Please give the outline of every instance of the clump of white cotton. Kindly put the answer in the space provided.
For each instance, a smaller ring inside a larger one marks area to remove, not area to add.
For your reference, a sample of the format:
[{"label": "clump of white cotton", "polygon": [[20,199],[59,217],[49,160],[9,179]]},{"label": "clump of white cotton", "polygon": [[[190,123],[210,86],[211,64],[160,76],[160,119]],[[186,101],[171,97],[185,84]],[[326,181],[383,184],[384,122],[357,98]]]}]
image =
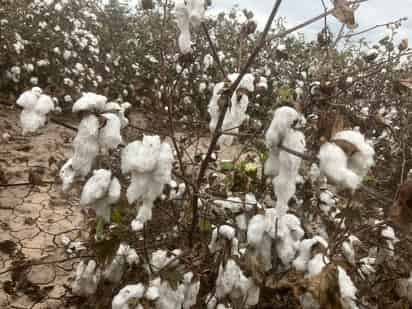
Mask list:
[{"label": "clump of white cotton", "polygon": [[93,171],[93,177],[90,177],[83,188],[80,201],[80,205],[90,207],[95,209],[97,216],[103,218],[106,222],[110,222],[111,210],[110,206],[116,203],[120,199],[121,191],[121,186],[117,178],[112,176],[112,172],[110,170],[101,169]]},{"label": "clump of white cotton", "polygon": [[121,243],[117,251],[116,255],[111,263],[105,270],[102,275],[109,281],[115,283],[120,282],[121,279],[124,273],[126,264],[131,265],[139,263],[139,258],[135,249],[131,248],[127,243]]},{"label": "clump of white cotton", "polygon": [[165,185],[171,182],[171,176],[173,161],[173,153],[169,144],[160,142],[160,136],[144,136],[142,141],[136,141],[127,145],[122,152],[122,159],[121,166],[123,174],[131,173],[131,182],[127,190],[127,197],[130,204],[137,202],[139,206],[137,217],[132,223],[133,230],[141,230],[144,223],[151,219],[154,202],[161,194]]},{"label": "clump of white cotton", "polygon": [[60,179],[62,180],[62,188],[63,192],[67,192],[72,186],[74,182],[76,176],[76,172],[74,170],[72,166],[72,159],[69,159],[62,167],[59,172]]},{"label": "clump of white cotton", "polygon": [[77,112],[82,112],[86,111],[95,112],[102,112],[105,110],[105,106],[107,102],[107,98],[105,96],[99,95],[95,93],[87,92],[89,93],[84,93],[74,104],[72,108],[72,111],[76,113]]},{"label": "clump of white cotton", "polygon": [[274,243],[276,249],[277,255],[285,268],[289,267],[294,259],[299,248],[300,241],[304,235],[300,220],[296,216],[277,211],[277,209],[267,209],[263,215],[259,214],[255,216],[250,220],[247,233],[247,240],[250,247],[254,249],[254,254],[258,255],[262,262],[264,269],[269,270],[272,268],[272,243]]},{"label": "clump of white cotton", "polygon": [[258,304],[259,298],[260,290],[252,278],[247,278],[243,272],[233,259],[229,259],[225,264],[222,263],[219,268],[218,277],[216,281],[216,290],[215,295],[217,299],[223,299],[227,297],[231,299],[232,302],[243,304],[245,308],[249,308]]},{"label": "clump of white cotton", "polygon": [[42,93],[42,89],[35,87],[30,90],[26,91],[20,95],[16,102],[23,109],[20,115],[20,123],[24,134],[31,132],[35,132],[46,124],[48,114],[55,109],[54,100],[49,96]]},{"label": "clump of white cotton", "polygon": [[97,264],[94,260],[90,260],[87,265],[83,260],[78,265],[76,271],[76,275],[73,283],[72,284],[72,291],[75,295],[82,296],[89,296],[95,294],[100,280],[101,274],[100,270],[97,268]]},{"label": "clump of white cotton", "polygon": [[204,1],[202,0],[175,0],[175,15],[177,24],[180,31],[178,42],[179,48],[182,54],[186,54],[192,52],[191,44],[190,23],[194,26],[198,26],[204,17],[205,10]]},{"label": "clump of white cotton", "polygon": [[322,238],[318,236],[315,236],[315,237],[301,241],[299,245],[299,252],[297,258],[293,261],[293,265],[295,269],[302,272],[306,272],[308,269],[308,265],[311,259],[313,258],[312,253],[312,249],[316,244],[320,244],[324,247],[326,248],[327,246],[327,242]]},{"label": "clump of white cotton", "polygon": [[266,175],[274,176],[273,183],[274,189],[277,199],[277,207],[279,211],[287,212],[288,208],[288,202],[294,196],[296,189],[296,181],[299,175],[298,171],[301,163],[301,158],[285,151],[279,147],[282,146],[300,153],[304,152],[306,143],[304,134],[296,129],[305,123],[304,117],[291,107],[284,106],[277,109],[274,114],[274,117],[269,128],[266,133],[265,138],[266,144],[269,150],[269,154],[268,159],[265,163],[265,171]]},{"label": "clump of white cotton", "polygon": [[[239,128],[244,121],[248,119],[248,115],[246,113],[249,103],[249,98],[247,92],[254,92],[254,76],[251,74],[245,74],[242,79],[238,87],[231,97],[231,105],[227,111],[223,122],[222,129],[224,133],[236,134],[239,132]],[[208,111],[211,118],[209,126],[212,133],[216,128],[220,113],[219,100],[220,100],[226,83],[222,82],[215,85],[212,97],[209,102]],[[234,135],[224,134],[219,139],[219,144],[228,145],[232,145],[234,140]],[[238,78],[239,74],[235,73],[228,76],[230,83],[233,83]]]},{"label": "clump of white cotton", "polygon": [[338,272],[338,279],[340,291],[341,300],[342,308],[347,309],[358,309],[358,307],[356,303],[357,298],[356,297],[357,288],[354,285],[351,279],[346,272],[342,267],[338,266],[337,268]]},{"label": "clump of white cotton", "polygon": [[[363,178],[374,164],[374,149],[360,132],[353,130],[345,130],[337,133],[330,142],[325,143],[321,148],[319,154],[321,172],[338,185],[355,191],[359,186]],[[348,154],[334,142],[339,140],[351,144],[356,147],[356,151],[352,154]]]},{"label": "clump of white cotton", "polygon": [[354,235],[350,235],[347,240],[342,243],[342,252],[347,261],[353,266],[355,266],[356,262],[356,254],[354,246],[355,246],[360,244],[360,240],[355,236]]},{"label": "clump of white cotton", "polygon": [[110,150],[115,149],[123,142],[121,134],[121,120],[116,114],[112,113],[106,113],[101,116],[105,119],[105,125],[100,129],[99,134],[99,144],[101,148],[102,153],[105,154]]},{"label": "clump of white cotton", "polygon": [[[112,309],[136,309],[133,307],[129,307],[129,302],[132,300],[138,300],[142,298],[143,298],[145,292],[145,288],[143,284],[139,283],[140,284],[132,285],[128,285],[121,289],[117,295],[113,298],[112,305]],[[139,306],[135,308],[140,308]]]},{"label": "clump of white cotton", "polygon": [[211,253],[214,253],[219,250],[225,247],[226,243],[230,243],[231,256],[232,255],[239,255],[238,250],[238,239],[234,236],[236,236],[236,229],[231,226],[227,225],[223,225],[216,228],[214,229],[212,233],[212,237],[208,247]]},{"label": "clump of white cotton", "polygon": [[73,142],[74,152],[71,165],[76,174],[84,177],[88,175],[92,168],[94,161],[97,156],[99,152],[99,143],[98,139],[99,135],[99,121],[96,116],[91,114],[82,119],[79,125],[77,134]]}]

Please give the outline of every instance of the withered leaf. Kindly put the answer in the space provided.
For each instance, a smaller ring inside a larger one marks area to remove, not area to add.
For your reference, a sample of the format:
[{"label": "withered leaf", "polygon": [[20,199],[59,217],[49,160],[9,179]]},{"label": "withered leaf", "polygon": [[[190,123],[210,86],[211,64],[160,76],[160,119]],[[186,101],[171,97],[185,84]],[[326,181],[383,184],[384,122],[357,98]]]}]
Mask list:
[{"label": "withered leaf", "polygon": [[348,28],[353,29],[357,27],[357,25],[355,21],[354,10],[350,5],[348,1],[346,0],[335,0],[334,3],[335,8],[333,14],[334,17],[338,19],[341,23],[345,24]]},{"label": "withered leaf", "polygon": [[346,155],[350,157],[351,156],[357,152],[361,151],[353,144],[345,140],[339,139],[333,139],[331,142],[335,144],[341,148],[346,154]]}]

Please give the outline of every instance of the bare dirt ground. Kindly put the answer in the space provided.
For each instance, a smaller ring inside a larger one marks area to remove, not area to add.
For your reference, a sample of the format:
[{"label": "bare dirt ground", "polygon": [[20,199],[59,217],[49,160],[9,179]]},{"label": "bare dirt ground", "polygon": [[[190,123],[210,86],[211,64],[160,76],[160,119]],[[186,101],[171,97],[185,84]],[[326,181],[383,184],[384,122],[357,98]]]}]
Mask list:
[{"label": "bare dirt ground", "polygon": [[76,193],[66,197],[61,193],[60,184],[55,182],[59,167],[69,153],[74,132],[51,123],[36,136],[22,136],[18,123],[19,111],[0,107],[0,132],[2,137],[0,152],[0,268],[0,308],[61,308],[69,278],[75,265],[79,261],[67,255],[61,237],[66,236],[72,241],[84,238],[85,224],[80,209],[76,204]]}]

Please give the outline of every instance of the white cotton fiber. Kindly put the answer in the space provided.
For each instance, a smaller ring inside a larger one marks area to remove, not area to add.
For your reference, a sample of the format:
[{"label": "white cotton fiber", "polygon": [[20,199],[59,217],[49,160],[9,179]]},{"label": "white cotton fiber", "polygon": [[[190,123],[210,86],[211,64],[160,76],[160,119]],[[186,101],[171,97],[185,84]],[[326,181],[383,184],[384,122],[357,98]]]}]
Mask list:
[{"label": "white cotton fiber", "polygon": [[93,163],[99,152],[98,134],[99,132],[99,122],[97,117],[93,115],[89,115],[80,122],[77,134],[73,142],[74,152],[72,159],[72,167],[77,172],[75,173],[84,177],[88,175],[92,168]]},{"label": "white cotton fiber", "polygon": [[115,149],[122,143],[121,128],[121,123],[120,118],[116,115],[112,113],[106,113],[102,115],[106,122],[104,126],[100,129],[99,134],[99,144],[101,148],[102,153],[105,154],[110,150]]}]

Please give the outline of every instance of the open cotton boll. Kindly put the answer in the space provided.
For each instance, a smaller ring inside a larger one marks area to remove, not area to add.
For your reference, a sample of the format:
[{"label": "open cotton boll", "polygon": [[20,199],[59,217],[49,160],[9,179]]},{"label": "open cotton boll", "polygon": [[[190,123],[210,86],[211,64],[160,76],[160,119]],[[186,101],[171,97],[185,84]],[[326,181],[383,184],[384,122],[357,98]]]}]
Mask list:
[{"label": "open cotton boll", "polygon": [[293,261],[293,265],[297,271],[306,272],[308,265],[309,260],[312,258],[312,249],[315,244],[320,243],[325,247],[327,247],[327,245],[326,241],[322,238],[318,236],[314,236],[316,237],[309,239],[305,239],[299,243],[299,254],[297,258]]},{"label": "open cotton boll", "polygon": [[100,271],[97,267],[95,260],[90,260],[87,265],[82,260],[78,265],[76,269],[76,276],[72,285],[72,291],[75,295],[82,296],[89,296],[95,294],[98,285],[100,280],[101,275]]},{"label": "open cotton boll", "polygon": [[156,136],[144,136],[143,141],[136,141],[126,146],[122,153],[122,161],[121,166],[123,174],[132,173],[131,182],[127,190],[127,197],[130,204],[137,202],[140,206],[136,219],[132,222],[133,230],[141,229],[144,223],[151,219],[152,209],[155,201],[162,193],[164,186],[172,181],[171,174],[173,163],[173,153],[169,144],[160,142],[160,137]]},{"label": "open cotton boll", "polygon": [[112,174],[110,170],[101,169],[93,171],[93,176],[87,181],[84,187],[81,195],[80,204],[82,206],[86,206],[94,208],[96,212],[97,216],[103,218],[106,222],[110,222],[111,208],[109,206],[117,202],[120,198],[121,189],[120,184],[117,178],[110,179]]},{"label": "open cotton boll", "polygon": [[355,258],[355,252],[354,245],[356,245],[360,244],[360,240],[355,236],[354,235],[350,235],[348,238],[348,240],[343,242],[342,245],[342,252],[347,261],[353,266],[355,266],[356,263]]},{"label": "open cotton boll", "polygon": [[[294,196],[296,189],[296,181],[299,175],[299,169],[302,161],[300,157],[294,155],[281,150],[279,153],[279,171],[273,182],[274,190],[277,200],[277,210],[285,213],[288,209],[288,201]],[[305,138],[303,133],[299,131],[291,130],[284,136],[283,145],[288,148],[301,153],[305,151]]]},{"label": "open cotton boll", "polygon": [[99,130],[99,122],[97,117],[93,115],[89,115],[80,122],[77,134],[73,142],[74,150],[74,154],[72,158],[72,167],[77,172],[75,173],[84,177],[87,176],[91,169],[95,159],[99,152],[98,134]]},{"label": "open cotton boll", "polygon": [[35,105],[36,105],[37,101],[42,93],[42,89],[38,87],[35,87],[30,90],[28,90],[22,93],[17,100],[16,103],[18,105],[25,109],[34,109]]},{"label": "open cotton boll", "polygon": [[86,111],[96,111],[101,112],[105,110],[105,106],[107,102],[107,98],[104,96],[96,94],[96,93],[89,92],[87,93],[83,93],[82,97],[77,100],[74,104],[72,108],[72,112],[77,113],[75,112]]},{"label": "open cotton boll", "polygon": [[356,174],[363,178],[367,174],[369,170],[374,164],[374,158],[375,152],[373,148],[361,133],[357,131],[353,130],[345,130],[337,133],[333,138],[333,140],[344,140],[354,145],[359,151],[355,152],[348,160],[348,165],[349,169],[353,170]]},{"label": "open cotton boll", "polygon": [[130,265],[133,264],[137,264],[139,261],[136,251],[127,244],[125,243],[121,243],[116,253],[116,255],[110,265],[104,270],[103,276],[110,282],[115,283],[120,282],[125,270],[126,263]]},{"label": "open cotton boll", "polygon": [[133,299],[140,299],[144,296],[145,288],[143,284],[139,283],[140,284],[132,285],[128,285],[121,289],[117,295],[113,298],[112,305],[112,309],[135,309],[134,307],[130,307],[129,305],[129,301]]},{"label": "open cotton boll", "polygon": [[46,117],[43,115],[37,113],[33,110],[27,110],[25,109],[21,112],[20,117],[20,122],[22,129],[23,136],[24,134],[31,132],[35,132],[40,128],[44,126],[46,122]]},{"label": "open cotton boll", "polygon": [[63,192],[67,192],[72,186],[73,185],[76,174],[72,167],[72,159],[69,159],[62,167],[59,172],[60,179],[62,180],[62,188]]},{"label": "open cotton boll", "polygon": [[121,144],[123,142],[121,134],[121,123],[120,118],[116,115],[112,113],[106,113],[101,116],[106,119],[105,125],[100,129],[99,134],[99,143],[103,154],[107,154],[108,150],[116,149],[120,143]]},{"label": "open cotton boll", "polygon": [[212,231],[212,236],[211,241],[208,247],[211,253],[214,253],[219,250],[223,247],[224,243],[222,243],[222,240],[227,240],[232,241],[232,251],[236,254],[238,241],[235,237],[236,233],[236,230],[232,227],[228,225],[222,225]]},{"label": "open cotton boll", "polygon": [[34,110],[37,113],[41,115],[46,115],[55,109],[55,105],[53,100],[50,96],[43,94],[41,94],[38,99],[35,105]]},{"label": "open cotton boll", "polygon": [[214,63],[214,59],[212,55],[208,54],[206,54],[203,60],[203,66],[205,71],[209,69]]},{"label": "open cotton boll", "polygon": [[205,4],[204,0],[187,0],[187,6],[189,14],[190,22],[193,26],[198,26],[203,19],[204,18],[205,10]]},{"label": "open cotton boll", "polygon": [[321,172],[334,182],[336,184],[352,190],[356,190],[359,186],[361,182],[361,177],[353,171],[348,168],[348,158],[344,151],[340,147],[335,144],[331,143],[326,143],[321,146],[319,154],[320,166]]},{"label": "open cotton boll", "polygon": [[[319,155],[321,172],[337,184],[355,191],[359,186],[363,178],[374,164],[374,160],[373,158],[375,153],[373,148],[360,132],[353,130],[347,130],[336,133],[331,142],[322,145]],[[333,142],[335,140],[341,140],[351,144],[357,148],[357,151],[349,156],[345,153],[343,149]]]},{"label": "open cotton boll", "polygon": [[330,262],[329,258],[325,256],[321,253],[318,253],[308,262],[307,267],[307,274],[308,276],[312,276],[317,275],[322,272],[323,268]]},{"label": "open cotton boll", "polygon": [[213,132],[216,128],[217,123],[219,116],[219,111],[220,111],[218,103],[225,85],[222,81],[221,83],[216,84],[213,89],[213,93],[208,106],[208,112],[211,118],[211,119],[209,126],[209,130]]},{"label": "open cotton boll", "polygon": [[158,286],[160,296],[155,303],[155,309],[173,309],[182,308],[184,301],[185,291],[185,287],[182,283],[178,285],[177,289],[173,289],[167,281],[162,281]]},{"label": "open cotton boll", "polygon": [[185,290],[184,293],[184,298],[183,309],[189,309],[196,304],[197,300],[197,298],[200,288],[200,281],[194,281],[193,283],[193,272],[189,272],[184,274],[183,281]]},{"label": "open cotton boll", "polygon": [[245,305],[245,308],[248,308],[257,304],[259,299],[259,295],[260,289],[254,284],[253,279],[247,278],[239,267],[233,259],[229,259],[223,268],[223,264],[220,265],[219,270],[218,277],[216,281],[216,294],[215,294],[218,299],[223,299],[228,296],[232,301],[237,301]]},{"label": "open cotton boll", "polygon": [[180,31],[178,41],[179,49],[182,54],[187,54],[192,52],[191,44],[190,25],[190,20],[189,11],[184,0],[175,0],[175,14],[177,25]]},{"label": "open cotton boll", "polygon": [[125,174],[133,171],[134,172],[142,173],[149,172],[153,171],[155,169],[159,159],[161,147],[161,142],[159,136],[149,136],[145,135],[142,141],[136,141],[131,143],[126,146],[122,153],[122,172]]},{"label": "open cotton boll", "polygon": [[339,266],[337,267],[338,271],[338,279],[340,291],[342,308],[345,309],[358,309],[358,307],[356,303],[356,295],[357,289],[354,285],[351,279],[346,272],[342,267]]},{"label": "open cotton boll", "polygon": [[266,232],[266,225],[265,216],[261,215],[255,215],[250,221],[248,226],[247,237],[248,244],[254,247],[259,247],[262,241],[264,233]]}]

